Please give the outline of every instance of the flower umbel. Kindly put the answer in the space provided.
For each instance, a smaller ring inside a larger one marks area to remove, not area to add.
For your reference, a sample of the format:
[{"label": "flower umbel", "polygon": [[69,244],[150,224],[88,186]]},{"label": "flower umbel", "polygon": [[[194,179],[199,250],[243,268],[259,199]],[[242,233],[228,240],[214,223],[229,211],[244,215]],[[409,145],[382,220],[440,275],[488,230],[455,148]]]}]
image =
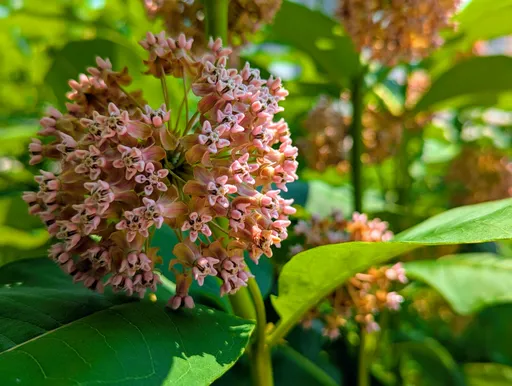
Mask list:
[{"label": "flower umbel", "polygon": [[220,40],[210,42],[208,52],[196,59],[192,50],[193,41],[182,34],[177,39],[149,33],[140,44],[148,53],[146,74],[160,78],[172,75],[182,80],[186,88],[200,98],[197,112],[190,114],[185,99],[186,119],[180,122],[181,110],[175,118],[167,106],[167,90],[163,89],[163,104],[156,108],[147,106],[140,91],[126,92],[131,80],[126,69],[114,71],[109,60],[97,58],[97,67],[87,69],[90,75],[80,75],[79,81],[70,81],[71,90],[66,112],[62,113],[52,108],[41,121],[42,129],[39,133],[44,140],[34,139],[29,148],[33,164],[53,159],[55,172],[42,171],[36,178],[40,191],[25,193],[23,197],[30,207],[30,212],[44,220],[50,233],[60,241],[50,249],[50,257],[66,272],[89,288],[102,291],[105,286],[143,297],[147,290],[154,291],[160,280],[154,269],[161,259],[149,243],[153,233],[165,224],[174,230],[180,242],[174,249],[175,259],[171,260],[170,267],[176,274],[177,293],[168,304],[173,308],[195,306],[187,291],[194,280],[201,286],[209,275],[222,279],[221,294],[234,293],[251,278],[244,261],[244,250],[256,263],[261,255],[272,256],[272,247],[287,237],[288,216],[294,213],[290,200],[281,199],[280,190],[286,190],[286,183],[296,180],[296,154],[285,121],[273,122],[274,114],[282,110],[277,104],[288,95],[277,78],[263,79],[247,64],[241,72],[226,66],[231,49],[223,48]]}]

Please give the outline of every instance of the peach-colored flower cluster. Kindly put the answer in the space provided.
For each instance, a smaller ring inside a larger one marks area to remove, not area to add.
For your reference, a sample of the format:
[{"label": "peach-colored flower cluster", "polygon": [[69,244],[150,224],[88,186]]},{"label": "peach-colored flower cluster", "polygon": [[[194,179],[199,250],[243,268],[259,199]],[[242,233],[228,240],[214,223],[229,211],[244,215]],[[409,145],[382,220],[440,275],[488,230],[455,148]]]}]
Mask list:
[{"label": "peach-colored flower cluster", "polygon": [[467,146],[462,151],[451,163],[449,171],[447,175],[446,180],[454,189],[452,200],[456,205],[466,205],[512,197],[512,160],[502,151],[492,148],[483,149],[475,146]]},{"label": "peach-colored flower cluster", "polygon": [[[256,263],[261,255],[272,256],[272,249],[287,237],[288,215],[294,213],[291,203],[280,196],[287,183],[296,180],[297,148],[293,147],[287,125],[283,120],[274,122],[273,115],[282,110],[278,104],[287,94],[278,78],[261,79],[259,71],[246,64],[242,71],[227,67],[227,57],[232,51],[222,47],[220,40],[210,42],[208,53],[197,59],[191,54],[192,42],[181,35],[175,40],[162,34],[148,34],[141,44],[148,52],[147,73],[164,80],[168,75],[180,78],[200,98],[197,111],[180,126],[179,119],[184,111],[178,111],[175,120],[165,102],[158,109],[145,105],[140,93],[130,93],[123,88],[131,83],[127,71],[116,72],[109,61],[97,58],[97,67],[88,69],[89,75],[81,75],[79,81],[70,81],[71,90],[65,114],[52,108],[42,121],[41,139],[34,139],[30,147],[32,165],[48,159],[53,160],[52,172],[43,170],[36,178],[40,191],[23,194],[32,214],[37,214],[46,224],[51,235],[60,240],[50,249],[50,256],[68,273],[87,287],[101,291],[105,285],[142,296],[149,287],[153,291],[160,280],[153,268],[160,260],[156,249],[149,246],[154,231],[167,223],[176,233],[181,242],[174,248],[175,259],[170,262],[177,279],[177,293],[169,302],[173,308],[194,306],[187,290],[194,279],[201,285],[208,275],[222,278],[221,294],[236,292],[251,277],[244,262],[244,250]],[[167,101],[168,95],[164,88],[162,100]]]},{"label": "peach-colored flower cluster", "polygon": [[408,62],[426,57],[430,52],[441,44],[442,40],[439,33],[441,29],[453,26],[449,19],[460,4],[460,0],[340,0],[337,14],[356,47],[364,56],[388,66],[392,66],[402,62]]},{"label": "peach-colored flower cluster", "polygon": [[[379,330],[379,326],[375,319],[376,315],[384,309],[393,310],[398,310],[403,300],[402,296],[392,290],[396,283],[407,283],[405,272],[400,262],[392,266],[372,267],[366,272],[357,274],[330,294],[316,307],[310,310],[303,321],[303,326],[307,328],[311,327],[314,319],[319,319],[323,324],[323,334],[331,339],[337,339],[340,335],[340,328],[346,325],[348,320],[352,319],[363,327],[369,332]],[[298,253],[303,250],[323,245],[353,241],[365,241],[369,242],[388,241],[394,236],[388,229],[388,224],[378,219],[369,220],[365,214],[354,213],[352,219],[346,221],[338,211],[328,217],[322,218],[314,216],[308,221],[300,221],[294,228],[295,234],[304,237],[304,242],[292,247],[292,254]]]},{"label": "peach-colored flower cluster", "polygon": [[[203,4],[200,0],[144,0],[144,5],[148,15],[151,18],[161,18],[164,22],[168,33],[173,34],[177,34],[181,32],[194,39],[195,43],[194,49],[198,52],[203,52],[206,46],[205,33],[205,16]],[[281,6],[282,0],[233,0],[229,2],[228,17],[228,34],[229,44],[236,47],[247,43],[247,39],[250,35],[255,33],[264,25],[272,22],[275,15]]]}]

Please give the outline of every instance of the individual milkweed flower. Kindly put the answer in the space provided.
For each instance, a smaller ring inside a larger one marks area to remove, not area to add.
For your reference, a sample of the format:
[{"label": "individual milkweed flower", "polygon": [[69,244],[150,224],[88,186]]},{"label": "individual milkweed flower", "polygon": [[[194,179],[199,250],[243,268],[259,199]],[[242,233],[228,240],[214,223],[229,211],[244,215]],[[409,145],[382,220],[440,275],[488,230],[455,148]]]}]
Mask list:
[{"label": "individual milkweed flower", "polygon": [[168,187],[162,180],[166,178],[169,173],[169,171],[165,169],[156,170],[154,163],[148,162],[145,166],[144,170],[144,174],[140,174],[135,177],[135,180],[137,183],[145,185],[144,192],[147,196],[151,196],[154,190],[156,189],[163,192],[167,191]]},{"label": "individual milkweed flower", "polygon": [[[324,323],[323,335],[331,339],[336,339],[341,335],[340,328],[344,326],[349,319],[353,319],[369,333],[378,331],[380,327],[375,318],[382,310],[386,309],[396,311],[400,309],[401,304],[404,300],[402,296],[391,289],[398,284],[404,284],[408,281],[403,266],[399,262],[392,266],[372,267],[366,272],[357,274],[326,297],[322,302],[329,304],[328,311],[321,311],[317,307],[309,311],[303,323],[304,328],[310,327],[313,319],[319,319]],[[309,221],[300,220],[294,229],[295,234],[305,239],[303,245],[298,244],[291,249],[291,253],[298,253],[305,249],[328,244],[352,241],[365,241],[369,242],[388,241],[393,235],[387,228],[387,223],[377,219],[369,220],[366,214],[354,213],[351,220],[345,220],[340,212],[335,212],[330,216],[323,218],[314,215]]]},{"label": "individual milkweed flower", "polygon": [[392,1],[380,0],[373,1],[359,0],[340,0],[337,14],[348,34],[352,39],[357,49],[368,58],[391,66],[403,61],[408,62],[422,59],[443,42],[440,36],[440,30],[447,27],[453,27],[450,18],[457,8],[460,2],[459,0],[396,0]]},{"label": "individual milkweed flower", "polygon": [[[288,237],[289,215],[294,213],[291,200],[283,199],[274,184],[285,190],[286,184],[297,179],[297,149],[293,146],[286,123],[282,120],[274,123],[273,115],[282,110],[278,105],[287,95],[279,79],[262,79],[258,71],[247,64],[241,72],[228,66],[227,56],[232,52],[218,40],[209,42],[209,51],[197,59],[193,53],[192,40],[181,35],[174,39],[165,35],[148,33],[140,45],[147,51],[146,74],[157,77],[174,76],[189,85],[199,100],[195,114],[185,111],[185,122],[170,118],[167,90],[162,90],[162,104],[157,109],[147,105],[139,91],[125,92],[131,80],[127,70],[115,71],[109,59],[97,59],[97,67],[87,68],[88,75],[80,75],[78,81],[70,81],[71,91],[65,113],[51,108],[41,121],[43,141],[35,139],[29,147],[33,164],[46,160],[56,163],[54,173],[43,170],[35,178],[39,186],[39,192],[27,192],[22,196],[29,206],[29,211],[43,220],[50,234],[60,241],[49,250],[49,256],[75,281],[99,292],[109,285],[115,291],[142,296],[148,291],[154,291],[160,282],[155,266],[161,260],[156,249],[151,247],[149,241],[156,230],[167,224],[180,240],[169,266],[176,276],[176,295],[169,300],[170,308],[193,307],[194,303],[188,292],[193,281],[202,286],[209,276],[222,280],[220,294],[234,294],[253,276],[247,270],[244,253],[257,262],[261,255],[272,256],[272,248]],[[182,102],[186,109],[195,104]]]}]

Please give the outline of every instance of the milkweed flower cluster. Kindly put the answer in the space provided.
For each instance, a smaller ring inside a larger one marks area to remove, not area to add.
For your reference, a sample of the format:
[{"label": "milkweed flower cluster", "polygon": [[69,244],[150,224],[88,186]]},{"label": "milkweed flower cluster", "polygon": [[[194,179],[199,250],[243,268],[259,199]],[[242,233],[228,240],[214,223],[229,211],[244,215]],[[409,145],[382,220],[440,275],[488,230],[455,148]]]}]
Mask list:
[{"label": "milkweed flower cluster", "polygon": [[445,181],[454,187],[452,199],[455,204],[462,205],[467,205],[512,197],[512,160],[503,151],[492,148],[482,149],[476,146],[466,146],[458,156],[452,161]]},{"label": "milkweed flower cluster", "polygon": [[443,43],[439,33],[441,29],[454,26],[449,20],[460,4],[460,0],[340,0],[337,14],[348,34],[352,39],[357,49],[365,56],[370,59],[392,67],[401,62],[408,62],[424,58],[434,49]]},{"label": "milkweed flower cluster", "polygon": [[107,285],[130,294],[137,293],[142,297],[147,289],[155,290],[160,278],[154,272],[155,264],[160,262],[156,249],[150,247],[150,239],[155,230],[166,224],[174,230],[181,242],[174,247],[175,258],[169,263],[176,274],[176,295],[169,301],[172,308],[195,305],[187,290],[194,279],[201,285],[207,276],[218,276],[222,281],[221,294],[234,293],[251,277],[244,262],[244,250],[256,263],[262,255],[272,257],[272,249],[287,237],[288,215],[293,214],[292,201],[283,199],[280,194],[288,182],[296,180],[297,150],[292,143],[287,125],[283,120],[273,121],[274,115],[282,110],[278,103],[288,95],[278,78],[264,79],[247,63],[241,72],[227,66],[227,57],[232,51],[222,47],[220,40],[210,42],[208,53],[196,59],[191,52],[193,42],[181,34],[176,41],[163,33],[156,35],[149,33],[140,44],[148,53],[147,74],[163,79],[169,75],[183,79],[184,85],[200,98],[196,113],[189,117],[188,111],[178,111],[174,120],[167,104],[167,89],[163,93],[164,103],[158,107],[145,106],[141,93],[124,91],[131,82],[127,70],[116,72],[108,59],[97,59],[97,67],[87,69],[90,75],[81,75],[78,81],[70,81],[71,90],[66,113],[52,108],[41,121],[40,139],[34,139],[30,146],[31,164],[37,164],[44,160],[54,160],[52,171],[43,171],[35,178],[39,186],[39,192],[25,192],[24,197],[32,214],[39,215],[58,242],[50,249],[50,257],[77,281],[100,292]]},{"label": "milkweed flower cluster", "polygon": [[298,145],[302,153],[306,158],[309,166],[316,170],[321,171],[325,170],[328,166],[332,165],[342,172],[346,172],[347,166],[347,159],[351,144],[347,142],[350,124],[352,120],[351,115],[347,108],[349,105],[348,96],[345,96],[339,103],[335,103],[326,96],[322,96],[314,107],[309,113],[303,124],[307,131],[307,136],[303,138],[299,139]]},{"label": "milkweed flower cluster", "polygon": [[[399,75],[397,82],[404,86],[405,90],[404,98],[405,102],[401,109],[394,114],[387,110],[373,104],[366,105],[362,117],[363,130],[362,137],[364,148],[362,159],[365,164],[378,164],[390,157],[395,155],[401,141],[404,130],[413,131],[418,131],[424,128],[432,119],[432,114],[424,113],[408,115],[407,110],[411,109],[430,87],[430,77],[424,70],[416,70],[407,75],[404,71],[397,71]],[[350,133],[350,126],[352,122],[352,109],[349,93],[343,93],[338,101],[323,95],[310,111],[303,123],[307,133],[304,138],[299,138],[298,144],[307,161],[309,167],[318,171],[323,171],[330,166],[334,166],[340,174],[346,173],[350,168],[349,158],[352,145],[352,139]]]},{"label": "milkweed flower cluster", "polygon": [[[340,335],[340,328],[346,325],[347,321],[351,319],[363,327],[369,332],[379,330],[379,326],[375,319],[376,315],[384,309],[395,311],[399,309],[404,297],[391,289],[399,283],[408,283],[402,264],[398,263],[392,266],[372,267],[366,272],[357,274],[322,300],[320,304],[309,311],[302,323],[304,327],[311,328],[314,319],[319,319],[323,324],[323,334],[331,339],[337,339]],[[354,213],[350,220],[345,220],[340,212],[335,212],[330,216],[323,218],[313,215],[309,221],[300,220],[294,229],[295,234],[303,238],[301,243],[291,248],[291,252],[295,254],[307,249],[323,245],[353,241],[364,241],[368,242],[389,241],[393,236],[392,232],[388,230],[388,224],[378,219],[369,220],[366,214]]]},{"label": "milkweed flower cluster", "polygon": [[[189,37],[194,39],[195,43],[193,48],[199,52],[203,52],[207,43],[204,39],[205,33],[205,13],[202,1],[198,0],[143,0],[146,11],[150,18],[161,18],[164,22],[168,33],[173,34],[184,33]],[[281,6],[282,0],[233,0],[229,2],[228,15],[228,37],[230,45],[236,47],[247,43],[248,36],[257,32],[263,25],[271,23]]]}]

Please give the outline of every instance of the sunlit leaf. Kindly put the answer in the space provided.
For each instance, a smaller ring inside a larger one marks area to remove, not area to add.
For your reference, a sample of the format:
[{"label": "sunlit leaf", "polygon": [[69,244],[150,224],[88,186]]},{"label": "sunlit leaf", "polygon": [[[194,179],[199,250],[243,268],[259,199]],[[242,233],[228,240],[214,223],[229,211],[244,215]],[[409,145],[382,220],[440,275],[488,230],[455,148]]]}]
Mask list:
[{"label": "sunlit leaf", "polygon": [[252,331],[253,324],[229,315],[200,306],[193,310],[170,311],[164,308],[164,303],[139,302],[122,296],[102,296],[75,284],[50,261],[45,258],[14,263],[0,269],[0,321],[2,333],[0,340],[0,371],[3,385],[27,384],[36,385],[94,384],[115,385],[208,385],[230,368],[242,353]]},{"label": "sunlit leaf", "polygon": [[425,282],[437,290],[448,302],[455,311],[461,314],[471,314],[487,306],[512,301],[512,260],[499,258],[489,253],[476,253],[448,256],[436,260],[427,260],[404,263],[408,277]]},{"label": "sunlit leaf", "polygon": [[283,267],[278,284],[278,296],[273,298],[273,304],[281,318],[281,328],[288,329],[310,308],[353,275],[366,269],[375,264],[379,264],[424,245],[475,243],[512,238],[512,199],[498,201],[453,209],[432,218],[396,236],[395,241],[383,243],[354,242],[321,246],[298,254]]}]

